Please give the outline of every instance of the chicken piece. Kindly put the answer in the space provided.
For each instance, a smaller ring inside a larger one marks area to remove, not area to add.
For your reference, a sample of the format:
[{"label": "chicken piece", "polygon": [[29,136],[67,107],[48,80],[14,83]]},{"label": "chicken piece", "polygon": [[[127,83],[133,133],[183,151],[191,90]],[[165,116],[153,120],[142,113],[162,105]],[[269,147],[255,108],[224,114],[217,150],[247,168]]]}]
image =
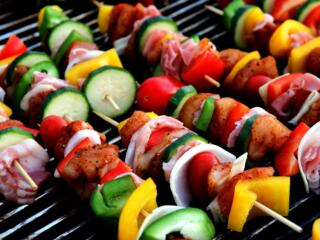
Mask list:
[{"label": "chicken piece", "polygon": [[230,174],[232,167],[232,163],[223,163],[221,164],[217,164],[212,167],[208,175],[208,191],[210,199],[214,199],[215,197],[221,190],[224,186],[227,181],[229,180]]},{"label": "chicken piece", "polygon": [[46,151],[33,139],[27,139],[15,145],[13,145],[0,152],[0,191],[5,197],[8,200],[14,201],[20,204],[30,204],[33,202],[36,192],[23,177],[20,173],[14,166],[14,161],[18,160],[19,162],[33,180],[38,186],[40,185],[49,177],[50,173],[46,171],[45,166],[49,161],[49,157]]},{"label": "chicken piece", "polygon": [[270,78],[274,78],[278,76],[278,71],[275,59],[271,56],[269,56],[259,60],[251,60],[244,68],[240,70],[232,81],[232,83],[229,90],[231,90],[233,94],[238,94],[243,96],[246,91],[245,92],[245,87],[247,82],[252,76],[257,75],[264,75],[270,77]]},{"label": "chicken piece", "polygon": [[135,111],[130,118],[129,117],[125,125],[121,128],[120,133],[121,138],[124,145],[126,147],[129,145],[132,135],[141,127],[146,123],[151,120],[149,116],[145,112],[139,111]]},{"label": "chicken piece", "polygon": [[178,119],[183,122],[185,126],[192,130],[194,129],[194,125],[193,122],[195,118],[195,114],[200,111],[203,103],[208,97],[216,97],[216,95],[209,93],[201,93],[194,96],[193,96],[187,100],[180,112]]},{"label": "chicken piece", "polygon": [[299,122],[303,122],[307,124],[307,125],[311,127],[312,126],[319,121],[320,117],[320,100],[319,100],[315,102],[311,105],[311,106],[308,112],[304,114],[301,118]]},{"label": "chicken piece", "polygon": [[248,53],[239,50],[230,48],[231,49],[222,50],[220,53],[220,59],[224,62],[225,66],[223,75],[225,78],[228,73],[229,75],[229,73],[237,62]]},{"label": "chicken piece", "polygon": [[220,211],[221,214],[226,218],[228,217],[231,209],[233,199],[234,191],[236,184],[241,180],[248,180],[252,179],[265,178],[273,176],[274,172],[274,171],[273,167],[259,167],[257,168],[252,168],[234,176],[230,181],[225,184],[222,189],[217,196],[217,200],[219,205]]},{"label": "chicken piece", "polygon": [[73,181],[84,176],[88,182],[95,182],[102,177],[107,171],[112,169],[116,167],[121,160],[118,158],[119,147],[115,145],[111,144],[100,144],[81,149],[75,153],[74,157],[71,159],[63,170],[63,177],[68,181]]},{"label": "chicken piece", "polygon": [[308,54],[306,65],[308,73],[309,72],[318,76],[320,76],[320,48],[317,48],[313,49],[309,55]]},{"label": "chicken piece", "polygon": [[209,136],[213,143],[219,143],[222,134],[228,117],[231,112],[236,105],[237,101],[231,98],[225,97],[227,98],[222,98],[216,101],[215,102],[215,109],[214,114],[211,120],[211,122],[209,128]]},{"label": "chicken piece", "polygon": [[275,152],[279,150],[287,141],[291,132],[288,128],[273,116],[271,115],[264,115],[256,118],[252,126],[251,131],[248,147],[248,156],[251,161],[259,161],[263,159],[269,151]]},{"label": "chicken piece", "polygon": [[[56,159],[60,160],[63,159],[64,155],[64,150],[68,142],[73,135],[77,132],[84,129],[93,129],[93,128],[89,123],[81,121],[82,120],[78,120],[71,122],[64,128],[62,133],[55,146],[54,150],[54,154],[56,158]],[[106,139],[105,135],[101,134],[100,133],[100,138],[102,143],[103,143],[107,140]]]}]

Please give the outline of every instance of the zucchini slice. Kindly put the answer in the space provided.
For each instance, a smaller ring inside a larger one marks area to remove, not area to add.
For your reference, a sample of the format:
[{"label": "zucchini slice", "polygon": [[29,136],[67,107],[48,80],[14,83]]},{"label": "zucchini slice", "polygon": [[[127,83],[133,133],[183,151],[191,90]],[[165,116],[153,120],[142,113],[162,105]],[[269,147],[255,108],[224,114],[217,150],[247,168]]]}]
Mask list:
[{"label": "zucchini slice", "polygon": [[187,85],[179,89],[171,98],[167,106],[166,110],[166,114],[175,118],[178,118],[180,112],[183,106],[188,99],[193,96],[197,94],[197,92],[195,88],[191,85]]},{"label": "zucchini slice", "polygon": [[137,32],[135,38],[135,42],[136,46],[140,53],[142,52],[143,47],[145,44],[150,34],[153,30],[165,30],[175,32],[179,31],[175,21],[170,18],[162,16],[156,16],[158,17],[153,17],[146,20],[145,20],[140,28]]},{"label": "zucchini slice", "polygon": [[18,57],[9,65],[6,76],[7,82],[9,86],[11,84],[15,74],[15,70],[16,66],[21,65],[28,66],[26,67],[31,67],[36,64],[43,61],[51,61],[51,58],[46,54],[42,52],[30,51],[23,54]]},{"label": "zucchini slice", "polygon": [[16,127],[12,127],[1,130],[0,131],[0,151],[1,151],[10,146],[13,145],[17,144],[22,141],[29,138],[33,138],[33,135],[29,132],[20,128]]},{"label": "zucchini slice", "polygon": [[67,115],[69,117],[73,120],[81,120],[85,121],[88,119],[90,108],[88,103],[85,97],[82,92],[73,88],[65,87],[57,90],[49,94],[44,101],[41,106],[40,112],[40,116],[41,120],[48,116],[52,115],[65,116]]},{"label": "zucchini slice", "polygon": [[[128,111],[135,102],[136,89],[137,87],[136,82],[131,73],[126,70],[122,68],[110,66],[105,66],[96,70],[90,74],[84,84],[83,90],[85,95],[87,98],[90,105],[93,110],[113,118],[122,115]],[[119,108],[119,109],[116,108],[115,103]],[[114,101],[115,105],[111,102]]]},{"label": "zucchini slice", "polygon": [[33,80],[33,76],[34,72],[38,71],[39,72],[44,72],[51,76],[55,77],[59,77],[59,73],[56,67],[52,62],[51,60],[49,61],[43,61],[38,63],[34,65],[22,76],[17,85],[15,89],[13,102],[16,110],[20,110],[20,103],[24,95],[25,95],[29,88]]},{"label": "zucchini slice", "polygon": [[53,53],[57,52],[69,35],[73,30],[77,31],[78,33],[88,40],[93,42],[93,37],[91,29],[86,25],[80,22],[69,20],[60,23],[56,26],[53,29],[50,33],[48,37],[48,47],[51,53]]}]

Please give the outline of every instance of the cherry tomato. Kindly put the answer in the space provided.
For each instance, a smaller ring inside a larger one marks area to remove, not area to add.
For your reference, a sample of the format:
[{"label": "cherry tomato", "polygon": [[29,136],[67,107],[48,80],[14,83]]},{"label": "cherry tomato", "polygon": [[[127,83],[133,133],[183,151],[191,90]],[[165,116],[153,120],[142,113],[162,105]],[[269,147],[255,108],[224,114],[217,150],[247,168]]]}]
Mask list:
[{"label": "cherry tomato", "polygon": [[148,112],[152,111],[159,115],[165,114],[165,110],[171,97],[175,94],[177,90],[181,88],[184,85],[180,81],[172,77],[168,76],[158,76],[149,78],[142,83],[138,89],[137,94],[137,100],[138,108],[144,111]]},{"label": "cherry tomato", "polygon": [[66,120],[59,116],[56,116],[52,115],[47,117],[42,121],[40,128],[40,136],[45,145],[51,150],[54,149],[56,143],[58,139],[61,135],[62,131],[67,125],[68,124]]},{"label": "cherry tomato", "polygon": [[255,75],[251,77],[246,84],[246,89],[247,93],[252,94],[258,93],[260,87],[271,80],[271,78],[267,76],[263,75]]},{"label": "cherry tomato", "polygon": [[172,128],[168,127],[164,127],[164,128],[157,129],[154,131],[152,133],[150,137],[146,147],[146,151],[150,150],[150,149],[159,144],[160,144],[163,139],[166,135],[172,131]]},{"label": "cherry tomato", "polygon": [[218,158],[213,154],[209,152],[204,152],[197,155],[191,160],[189,165],[188,168],[188,180],[191,191],[196,200],[200,203],[207,203],[208,199],[208,175],[212,167],[220,162]]},{"label": "cherry tomato", "polygon": [[0,60],[3,59],[19,55],[27,51],[28,50],[26,46],[23,41],[19,39],[16,35],[11,35],[13,36],[10,36],[7,42],[4,46],[0,51]]}]

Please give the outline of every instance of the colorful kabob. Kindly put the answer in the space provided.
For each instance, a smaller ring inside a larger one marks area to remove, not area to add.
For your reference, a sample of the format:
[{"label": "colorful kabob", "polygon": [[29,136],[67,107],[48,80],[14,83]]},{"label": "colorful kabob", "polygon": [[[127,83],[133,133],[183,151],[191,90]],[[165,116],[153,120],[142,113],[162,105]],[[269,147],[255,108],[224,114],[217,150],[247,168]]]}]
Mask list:
[{"label": "colorful kabob", "polygon": [[[82,38],[78,37],[72,33],[78,31],[76,25],[73,30],[65,40],[60,47],[56,46],[58,59],[54,57],[55,62],[64,73],[65,78],[67,82],[77,87],[81,88],[88,100],[89,104],[94,111],[101,112],[111,117],[116,117],[122,115],[130,109],[134,102],[136,90],[136,83],[134,78],[129,72],[122,68],[122,63],[115,49],[111,49],[105,52],[98,50],[97,45]],[[39,15],[39,19],[46,19],[50,22],[54,22],[55,17],[59,18],[63,25],[65,16],[61,11],[56,9],[55,6],[47,6],[40,11]],[[52,27],[52,32],[57,31],[57,32],[64,31],[64,27],[60,28],[60,24]],[[40,29],[45,24],[44,20],[39,23]],[[49,13],[52,12],[56,13],[58,16]]]},{"label": "colorful kabob", "polygon": [[40,52],[34,52],[30,51],[23,54],[18,57],[7,67],[6,74],[6,89],[8,101],[11,101],[16,114],[22,116],[27,117],[28,122],[32,125],[35,125],[48,115],[58,115],[62,116],[67,115],[73,119],[82,119],[86,120],[88,117],[90,107],[84,95],[78,90],[64,80],[58,79],[59,73],[56,67],[47,54]]},{"label": "colorful kabob", "polygon": [[[185,133],[186,128],[178,121],[170,117],[164,116],[157,117],[150,120],[150,115],[142,112],[136,111],[131,117],[118,125],[122,139],[125,145],[130,140],[128,147],[126,158],[126,163],[131,166],[134,172],[138,175],[144,178],[149,175],[158,183],[165,180],[169,183],[173,197],[177,205],[184,206],[188,206],[191,204],[199,206],[206,206],[213,198],[215,199],[208,208],[212,212],[215,219],[227,220],[234,199],[238,205],[241,200],[233,197],[233,190],[236,184],[240,180],[265,178],[269,183],[260,185],[263,181],[258,181],[258,184],[253,182],[245,184],[250,190],[252,186],[261,186],[262,189],[269,185],[268,195],[270,198],[263,203],[267,205],[282,214],[287,215],[289,203],[289,178],[266,178],[272,176],[274,172],[273,167],[259,168],[255,168],[250,170],[244,171],[246,160],[245,155],[235,161],[235,156],[215,145],[207,144],[205,140],[190,131]],[[241,211],[240,205],[232,207],[239,210],[233,213],[233,218],[229,218],[230,223],[228,228],[241,232],[249,212],[253,205],[251,205],[248,210]],[[272,186],[286,193],[281,204],[276,207],[275,202],[280,202],[276,199],[280,196],[272,195]],[[259,200],[260,197],[259,188],[252,187]],[[240,220],[235,216],[242,213],[244,217]],[[294,226],[295,231],[301,231],[301,228]],[[254,198],[252,204],[260,205],[253,203],[258,199]]]},{"label": "colorful kabob", "polygon": [[258,107],[250,109],[242,103],[230,98],[223,98],[219,99],[219,96],[209,93],[198,93],[192,86],[184,86],[177,80],[173,78],[165,76],[159,76],[150,78],[143,82],[138,89],[137,96],[137,102],[138,108],[147,111],[153,111],[158,114],[167,114],[182,121],[189,129],[201,132],[216,144],[220,144],[229,148],[236,148],[243,152],[248,152],[250,163],[259,163],[268,155],[272,152],[275,153],[275,166],[278,173],[287,176],[291,176],[298,173],[298,164],[294,154],[302,137],[309,127],[302,123],[292,132],[280,122],[275,117],[264,110]]}]

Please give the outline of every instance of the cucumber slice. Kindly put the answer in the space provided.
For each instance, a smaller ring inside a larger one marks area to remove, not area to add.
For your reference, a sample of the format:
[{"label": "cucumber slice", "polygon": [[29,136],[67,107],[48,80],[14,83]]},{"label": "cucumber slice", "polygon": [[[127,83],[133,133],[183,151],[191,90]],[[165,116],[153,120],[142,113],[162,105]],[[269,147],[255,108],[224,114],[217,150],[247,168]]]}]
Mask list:
[{"label": "cucumber slice", "polygon": [[210,123],[214,112],[215,106],[215,101],[212,97],[208,97],[205,101],[203,106],[199,117],[195,125],[195,128],[202,131],[206,132]]},{"label": "cucumber slice", "polygon": [[59,73],[56,67],[52,62],[51,60],[49,61],[43,61],[36,64],[31,67],[22,77],[19,81],[15,89],[13,102],[14,104],[15,109],[19,111],[20,110],[20,103],[24,95],[25,95],[29,88],[33,80],[33,73],[37,71],[40,72],[44,72],[51,76],[55,77],[59,77]]},{"label": "cucumber slice", "polygon": [[11,84],[13,79],[14,79],[15,73],[15,69],[17,65],[23,65],[29,67],[31,67],[36,64],[43,61],[51,61],[51,58],[46,54],[42,52],[30,51],[23,54],[18,57],[9,65],[6,76],[7,82],[9,86]]},{"label": "cucumber slice", "polygon": [[56,10],[50,6],[46,6],[44,10],[43,20],[42,23],[40,27],[40,33],[41,39],[44,39],[45,37],[51,29],[63,21],[65,21],[69,19],[63,12],[60,12]]},{"label": "cucumber slice", "polygon": [[244,4],[243,0],[235,0],[228,4],[227,6],[223,11],[223,21],[227,29],[229,29],[231,28],[232,20],[237,10],[241,7],[245,5],[245,2]]},{"label": "cucumber slice", "polygon": [[69,117],[73,120],[81,120],[86,121],[89,115],[90,108],[88,103],[85,97],[79,90],[67,87],[63,87],[49,94],[44,101],[41,106],[40,112],[40,116],[41,120],[50,115],[57,115],[62,117],[67,115]]},{"label": "cucumber slice", "polygon": [[72,30],[72,31],[68,36],[61,46],[60,47],[54,58],[54,63],[58,66],[60,65],[60,61],[61,61],[65,54],[68,50],[71,44],[75,41],[80,41],[89,42],[90,40],[85,37],[84,37],[76,31],[74,30]]},{"label": "cucumber slice", "polygon": [[74,30],[76,31],[85,38],[92,42],[93,42],[93,37],[91,29],[86,25],[80,22],[69,20],[60,23],[56,26],[53,29],[50,33],[48,37],[48,47],[51,53],[57,52],[57,51],[72,31]]},{"label": "cucumber slice", "polygon": [[313,9],[319,6],[320,6],[320,0],[314,0],[312,1],[308,1],[301,6],[297,12],[295,18],[299,21],[303,23],[304,22],[306,18]]},{"label": "cucumber slice", "polygon": [[[87,80],[85,81],[83,89],[84,93],[87,98],[90,105],[93,110],[106,115],[113,118],[124,114],[131,108],[135,101],[136,90],[137,86],[134,78],[131,73],[126,70],[122,68],[110,66],[106,66],[100,68],[89,74]],[[112,104],[112,100],[118,105],[119,109],[115,108],[114,104]],[[106,97],[111,96],[111,101]]]},{"label": "cucumber slice", "polygon": [[161,64],[159,64],[161,63],[157,64],[153,71],[152,75],[154,76],[158,76],[165,75],[165,74],[161,68]]},{"label": "cucumber slice", "polygon": [[167,147],[164,152],[163,157],[163,161],[165,162],[169,162],[170,160],[175,154],[180,146],[184,145],[193,140],[197,140],[207,143],[207,140],[200,136],[194,133],[188,133],[184,135],[176,140]]},{"label": "cucumber slice", "polygon": [[175,21],[170,18],[162,16],[156,16],[158,17],[153,17],[146,20],[145,20],[136,34],[135,39],[136,46],[140,53],[142,52],[143,48],[148,37],[153,30],[165,30],[174,32],[178,32],[178,28]]},{"label": "cucumber slice", "polygon": [[193,96],[197,94],[197,92],[195,88],[193,86],[189,85],[187,86],[185,86],[179,89],[171,98],[166,109],[166,114],[175,118],[178,118],[180,112],[183,106],[188,99]]},{"label": "cucumber slice", "polygon": [[22,141],[29,138],[33,138],[33,135],[29,132],[25,130],[21,129],[17,127],[11,127],[1,130],[0,131],[0,151],[1,151],[10,146],[13,145],[17,144]]},{"label": "cucumber slice", "polygon": [[165,215],[156,220],[146,227],[141,236],[139,240],[163,239],[167,239],[168,235],[174,233],[180,233],[183,238],[190,239],[213,240],[215,233],[215,228],[211,220],[203,210],[196,208],[184,208],[172,212]]},{"label": "cucumber slice", "polygon": [[247,47],[247,45],[244,32],[244,27],[246,19],[250,9],[254,7],[250,5],[246,5],[239,8],[238,9],[235,14],[232,20],[231,29],[231,31],[233,38],[234,41],[237,46],[242,49],[246,49]]},{"label": "cucumber slice", "polygon": [[237,146],[244,151],[247,151],[248,144],[249,142],[249,138],[251,131],[252,126],[254,122],[258,116],[259,115],[253,115],[252,117],[248,118],[244,124],[242,129],[240,132],[238,137],[236,141],[236,146]]}]

